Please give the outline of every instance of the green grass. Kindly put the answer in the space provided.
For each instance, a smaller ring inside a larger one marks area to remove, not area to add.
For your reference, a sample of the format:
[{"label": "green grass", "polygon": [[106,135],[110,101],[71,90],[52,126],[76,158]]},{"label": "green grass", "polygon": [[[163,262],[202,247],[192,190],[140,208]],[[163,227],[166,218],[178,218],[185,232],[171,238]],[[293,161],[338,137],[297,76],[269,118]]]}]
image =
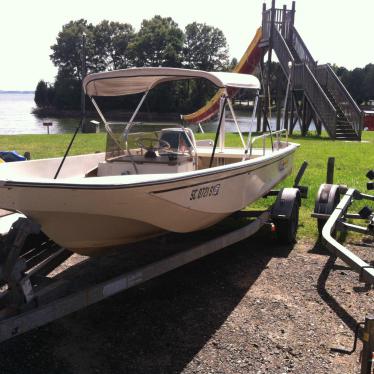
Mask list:
[{"label": "green grass", "polygon": [[[320,138],[312,136],[304,138],[297,135],[289,137],[290,141],[301,144],[295,155],[295,166],[292,175],[283,182],[280,186],[291,186],[299,167],[305,159],[309,164],[301,184],[309,187],[309,198],[303,201],[300,216],[299,238],[315,238],[317,233],[315,220],[309,217],[314,208],[314,200],[320,184],[325,182],[327,161],[328,157],[335,157],[335,172],[334,183],[343,184],[365,191],[367,179],[365,175],[368,170],[374,168],[374,132],[363,132],[363,143],[333,141],[325,137]],[[61,135],[22,135],[0,136],[0,149],[7,150],[16,150],[22,154],[26,151],[30,152],[33,159],[51,157],[62,156],[72,137],[71,133]],[[100,134],[78,134],[70,153],[72,155],[105,150],[105,134]],[[228,133],[226,141],[227,146],[240,145],[239,136]],[[258,201],[254,207],[261,208],[268,206],[271,198]],[[198,134],[197,138],[214,138],[214,134]]]},{"label": "green grass", "polygon": [[[15,150],[22,155],[26,151],[30,151],[32,159],[46,158],[63,156],[66,149],[69,143],[72,138],[72,134],[61,134],[41,135],[4,135],[0,136],[0,150]],[[96,134],[83,134],[79,133],[76,138],[69,155],[73,155],[91,153],[98,151],[104,151],[106,138],[104,133]]]}]

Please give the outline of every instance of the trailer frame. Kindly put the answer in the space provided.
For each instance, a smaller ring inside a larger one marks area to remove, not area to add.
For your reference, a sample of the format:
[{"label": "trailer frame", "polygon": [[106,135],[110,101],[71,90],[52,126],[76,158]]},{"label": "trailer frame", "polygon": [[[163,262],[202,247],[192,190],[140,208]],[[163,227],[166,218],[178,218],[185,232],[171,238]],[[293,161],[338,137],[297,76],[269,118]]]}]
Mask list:
[{"label": "trailer frame", "polygon": [[[270,195],[277,196],[276,202],[264,211],[240,211],[232,214],[245,219],[243,226],[222,234],[215,234],[206,239],[191,240],[183,244],[188,246],[181,249],[175,241],[171,240],[172,252],[156,260],[109,277],[86,285],[81,285],[73,278],[65,277],[48,277],[51,271],[63,263],[72,253],[51,243],[44,242],[41,248],[28,252],[24,250],[24,244],[29,234],[35,234],[41,228],[28,218],[21,217],[14,223],[0,248],[0,287],[8,286],[0,292],[0,342],[4,341],[67,315],[166,273],[246,239],[254,234],[267,224],[271,224],[273,228],[279,227],[278,239],[285,243],[285,239],[291,244],[295,242],[301,197],[307,197],[307,188],[298,184],[308,164],[304,161],[298,173],[292,188],[271,191]],[[164,251],[168,236],[181,234],[167,234],[157,240]],[[81,262],[84,270],[84,264],[95,264],[93,259],[89,258]],[[157,238],[142,242],[152,246]],[[32,261],[36,258],[40,260],[35,265]],[[119,253],[119,257],[113,256],[121,265]]]}]

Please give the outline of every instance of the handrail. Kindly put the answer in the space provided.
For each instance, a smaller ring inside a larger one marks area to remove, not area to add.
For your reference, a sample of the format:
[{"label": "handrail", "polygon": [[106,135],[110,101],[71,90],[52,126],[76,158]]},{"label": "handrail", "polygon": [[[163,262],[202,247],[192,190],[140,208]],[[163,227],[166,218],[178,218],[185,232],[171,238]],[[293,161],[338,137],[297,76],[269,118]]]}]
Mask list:
[{"label": "handrail", "polygon": [[291,32],[292,38],[291,43],[296,52],[299,57],[301,62],[305,62],[306,64],[311,65],[313,69],[316,65],[316,63],[311,54],[300,35],[296,29],[293,25],[291,25],[292,33]]},{"label": "handrail", "polygon": [[273,131],[268,133],[264,133],[258,136],[252,138],[250,146],[249,158],[251,158],[253,149],[253,144],[259,139],[263,139],[263,145],[262,143],[263,151],[263,155],[265,155],[265,138],[270,136],[271,137],[274,135],[276,135],[277,142],[274,144],[278,144],[279,147],[279,144],[280,134],[285,133],[286,135],[286,143],[288,146],[288,133],[287,129],[280,129],[282,130]]},{"label": "handrail", "polygon": [[310,98],[310,104],[313,106],[323,122],[324,122],[326,130],[335,138],[336,134],[336,109],[327,96],[325,92],[320,85],[314,75],[311,71],[308,65],[304,64],[304,67],[306,74],[304,74],[304,78],[309,84],[304,83],[306,88],[305,91],[306,95]]},{"label": "handrail", "polygon": [[281,66],[287,77],[291,74],[291,69],[289,65],[289,61],[293,65],[295,61],[289,48],[287,44],[281,34],[279,30],[275,28],[273,36],[273,47],[277,56]]},{"label": "handrail", "polygon": [[309,102],[324,124],[324,126],[331,137],[335,139],[336,131],[336,110],[319,83],[307,64],[303,63],[304,64],[295,64],[294,69],[294,87],[297,89],[303,89],[306,96],[309,100]]},{"label": "handrail", "polygon": [[347,97],[355,109],[358,114],[359,112],[360,116],[362,112],[360,108],[356,102],[352,97],[348,91],[345,86],[337,76],[329,64],[327,64],[328,69],[332,74],[334,78],[338,84],[340,86],[347,96]]},{"label": "handrail", "polygon": [[318,66],[316,70],[316,76],[320,84],[328,90],[334,98],[342,111],[344,115],[353,128],[356,133],[359,137],[361,136],[362,126],[362,112],[355,101],[349,93],[343,83],[342,83],[329,64]]}]

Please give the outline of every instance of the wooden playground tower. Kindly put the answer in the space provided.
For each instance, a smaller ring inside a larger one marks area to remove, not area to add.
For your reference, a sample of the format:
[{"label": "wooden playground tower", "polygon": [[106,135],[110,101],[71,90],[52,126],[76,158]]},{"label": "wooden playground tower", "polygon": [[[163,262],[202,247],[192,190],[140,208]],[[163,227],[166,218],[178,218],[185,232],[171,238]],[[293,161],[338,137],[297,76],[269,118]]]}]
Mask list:
[{"label": "wooden playground tower", "polygon": [[[269,82],[271,71],[272,52],[274,51],[278,59],[282,71],[286,79],[287,84],[283,118],[284,126],[291,134],[298,120],[300,124],[302,135],[306,135],[313,120],[319,135],[323,127],[332,139],[341,140],[361,140],[362,122],[362,112],[345,87],[328,64],[318,65],[312,56],[294,25],[295,17],[295,1],[293,1],[291,9],[275,7],[275,0],[272,0],[271,8],[267,9],[264,2],[262,13],[262,38],[259,45],[262,51],[262,57],[260,63],[263,81],[263,93],[257,120],[257,131],[264,131],[269,127],[268,118],[271,104]],[[277,130],[281,124],[281,118],[280,100],[277,100]],[[264,60],[267,54],[267,61]]]}]

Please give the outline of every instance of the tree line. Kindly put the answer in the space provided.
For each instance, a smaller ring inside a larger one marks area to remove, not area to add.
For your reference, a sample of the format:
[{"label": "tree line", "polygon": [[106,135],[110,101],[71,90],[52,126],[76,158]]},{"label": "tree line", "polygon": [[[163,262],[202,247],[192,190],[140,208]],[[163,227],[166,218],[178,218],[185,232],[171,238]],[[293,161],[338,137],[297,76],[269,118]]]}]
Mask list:
[{"label": "tree line", "polygon": [[352,70],[349,70],[344,67],[340,67],[336,65],[331,65],[337,75],[350,93],[353,98],[359,105],[366,104],[370,100],[374,100],[374,64],[370,63],[363,68],[356,68]]},{"label": "tree line", "polygon": [[[86,73],[145,66],[162,67],[180,67],[213,71],[228,70],[232,67],[229,61],[228,47],[226,39],[222,31],[218,28],[200,23],[194,22],[186,26],[184,30],[180,29],[175,21],[169,17],[155,16],[151,19],[143,21],[138,32],[129,23],[112,22],[105,20],[96,25],[89,23],[84,19],[69,22],[63,26],[56,39],[56,43],[52,47],[51,60],[58,69],[57,75],[54,83],[50,84],[42,80],[38,82],[35,93],[35,103],[40,108],[52,107],[58,110],[71,109],[78,109],[80,105],[80,98],[82,74],[82,35],[85,34]],[[163,94],[162,102],[157,92],[148,99],[161,111],[172,111],[177,104],[186,110],[203,104],[209,99],[213,88],[206,87],[206,83],[197,81],[189,84],[175,84],[168,90],[159,87]],[[133,100],[125,98],[117,99],[117,103],[123,110],[132,108]],[[174,98],[178,90],[193,96],[193,103],[185,96],[184,102],[176,102]]]},{"label": "tree line", "polygon": [[[55,82],[51,84],[41,80],[37,85],[35,93],[35,102],[38,108],[52,108],[58,110],[79,109],[80,103],[82,72],[82,36],[85,35],[86,43],[86,58],[85,63],[87,73],[144,66],[159,66],[180,67],[210,71],[231,70],[237,63],[236,58],[229,62],[228,45],[223,33],[219,28],[196,22],[187,25],[183,31],[171,17],[154,16],[152,19],[143,21],[137,33],[130,23],[111,22],[105,19],[96,26],[84,19],[69,22],[63,26],[56,39],[56,43],[51,46],[52,51],[50,58],[58,70]],[[208,83],[200,81],[170,83],[168,87],[158,87],[149,96],[147,101],[148,109],[164,112],[190,112],[205,104],[215,90]],[[374,97],[374,64],[369,64],[362,68],[357,68],[350,71],[344,67],[331,65],[358,104],[363,104]],[[274,100],[283,100],[282,92],[286,82],[278,63],[272,63],[272,75],[270,81],[270,91]],[[126,110],[132,110],[137,98],[125,97],[112,100],[112,106]]]}]

